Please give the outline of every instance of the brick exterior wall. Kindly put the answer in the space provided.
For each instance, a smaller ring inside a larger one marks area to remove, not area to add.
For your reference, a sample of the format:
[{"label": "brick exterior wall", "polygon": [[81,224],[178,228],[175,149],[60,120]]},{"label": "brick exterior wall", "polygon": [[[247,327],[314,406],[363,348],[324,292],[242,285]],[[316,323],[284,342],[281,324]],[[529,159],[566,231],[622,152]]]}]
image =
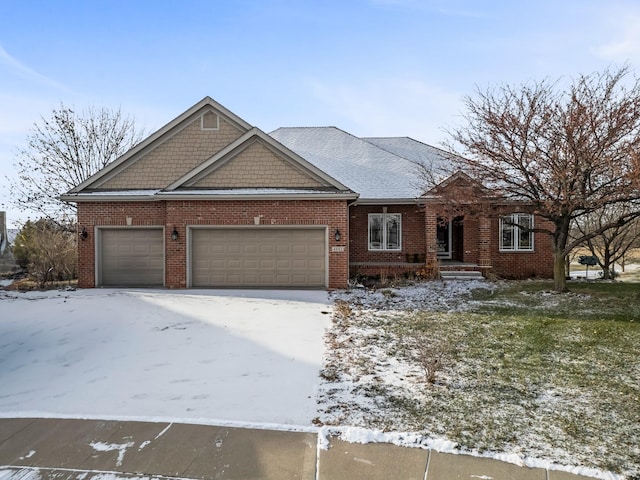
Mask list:
[{"label": "brick exterior wall", "polygon": [[416,205],[389,205],[386,213],[400,213],[402,217],[402,242],[400,251],[369,251],[368,246],[368,214],[373,213],[383,213],[383,206],[351,206],[349,214],[349,258],[351,275],[361,274],[366,275],[377,275],[382,270],[394,273],[401,273],[406,270],[417,270],[422,264],[396,266],[362,265],[364,263],[411,263],[416,254],[425,255],[424,216],[423,209]]},{"label": "brick exterior wall", "polygon": [[[520,279],[536,277],[543,278],[553,278],[553,250],[552,239],[550,235],[538,232],[534,232],[534,251],[530,252],[522,251],[515,252],[499,250],[499,218],[493,216],[491,220],[491,250],[492,272],[502,278],[513,279]],[[553,230],[553,224],[535,215],[534,222],[535,227]]]},{"label": "brick exterior wall", "polygon": [[[392,275],[415,271],[424,266],[408,264],[406,254],[423,253],[425,259],[433,261],[436,254],[436,231],[438,223],[437,208],[430,208],[429,204],[425,209],[415,206],[387,206],[387,213],[402,213],[402,251],[395,252],[368,251],[368,213],[382,213],[382,206],[351,206],[350,219],[350,275],[379,275],[383,272]],[[454,238],[454,260],[470,264],[476,264],[479,270],[496,275],[502,278],[551,278],[553,274],[552,250],[551,237],[542,233],[535,233],[534,252],[503,252],[499,250],[499,215],[492,209],[485,214],[479,213],[462,217],[462,244],[457,243]],[[549,223],[536,216],[535,225],[539,228],[550,228]],[[501,210],[501,215],[513,212]]]},{"label": "brick exterior wall", "polygon": [[[165,287],[170,288],[187,288],[187,227],[193,225],[254,225],[254,217],[259,217],[262,225],[298,226],[303,225],[323,225],[328,227],[328,285],[329,289],[346,288],[348,280],[348,250],[333,252],[332,247],[346,246],[347,233],[347,201],[341,200],[223,201],[202,201],[120,202],[79,203],[78,208],[79,228],[85,227],[89,233],[87,240],[79,242],[78,255],[78,283],[81,288],[95,288],[95,228],[102,226],[128,226],[127,218],[131,218],[131,226],[165,226]],[[179,241],[172,241],[170,236],[175,226],[179,234]],[[337,243],[333,235],[337,228],[342,234],[341,240]]]}]

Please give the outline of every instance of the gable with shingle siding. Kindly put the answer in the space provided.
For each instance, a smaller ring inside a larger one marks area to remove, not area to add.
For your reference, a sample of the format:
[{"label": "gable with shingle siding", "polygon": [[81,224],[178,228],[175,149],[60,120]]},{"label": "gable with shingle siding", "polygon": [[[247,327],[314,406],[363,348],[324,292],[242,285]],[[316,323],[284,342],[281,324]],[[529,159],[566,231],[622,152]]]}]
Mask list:
[{"label": "gable with shingle siding", "polygon": [[140,157],[97,187],[100,190],[139,189],[161,189],[187,173],[236,140],[244,133],[240,128],[227,121],[221,115],[218,129],[202,129],[201,116],[196,116],[185,127],[155,148],[148,152],[142,152]]},{"label": "gable with shingle siding", "polygon": [[187,186],[201,188],[312,188],[329,186],[320,182],[306,173],[295,167],[288,161],[277,155],[260,141],[255,141],[234,157],[207,175]]}]

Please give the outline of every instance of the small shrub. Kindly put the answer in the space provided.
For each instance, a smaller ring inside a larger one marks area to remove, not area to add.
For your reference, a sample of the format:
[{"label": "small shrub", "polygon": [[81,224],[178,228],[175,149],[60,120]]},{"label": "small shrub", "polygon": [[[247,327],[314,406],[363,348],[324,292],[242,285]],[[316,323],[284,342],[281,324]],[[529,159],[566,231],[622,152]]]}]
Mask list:
[{"label": "small shrub", "polygon": [[444,367],[444,359],[450,349],[442,340],[436,339],[426,331],[414,331],[405,338],[408,356],[423,370],[425,382],[431,385],[437,384],[437,375]]},{"label": "small shrub", "polygon": [[348,318],[352,315],[352,311],[351,307],[347,301],[341,300],[335,300],[335,306],[334,311],[337,316],[344,319]]}]

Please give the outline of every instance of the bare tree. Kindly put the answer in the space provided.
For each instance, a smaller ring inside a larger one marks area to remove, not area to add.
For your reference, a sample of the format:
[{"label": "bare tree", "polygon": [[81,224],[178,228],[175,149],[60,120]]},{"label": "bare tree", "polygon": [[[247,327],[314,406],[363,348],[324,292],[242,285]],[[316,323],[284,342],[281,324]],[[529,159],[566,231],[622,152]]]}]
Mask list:
[{"label": "bare tree", "polygon": [[[465,97],[466,125],[452,130],[452,138],[467,150],[459,165],[478,180],[500,191],[504,197],[529,202],[535,213],[550,221],[554,228],[540,231],[552,236],[554,249],[554,286],[557,291],[566,291],[565,257],[572,249],[607,230],[623,224],[640,215],[637,202],[640,197],[640,84],[637,79],[630,81],[627,66],[618,70],[579,76],[564,90],[559,88],[560,82],[545,81],[514,87],[508,85],[477,92],[477,98]],[[571,240],[569,236],[571,222],[607,206],[625,203],[634,206],[599,227]]]},{"label": "bare tree", "polygon": [[59,108],[53,109],[50,118],[41,117],[41,121],[35,124],[26,139],[26,147],[17,153],[15,165],[18,175],[17,179],[8,178],[10,183],[13,202],[17,208],[34,212],[38,215],[62,223],[69,223],[75,215],[75,207],[59,200],[58,196],[81,183],[121,155],[141,140],[143,132],[136,131],[134,119],[123,116],[120,110],[116,110],[88,108],[79,113],[61,104]]},{"label": "bare tree", "polygon": [[[618,205],[608,206],[584,216],[576,223],[576,229],[580,237],[589,237],[583,245],[597,258],[598,265],[603,269],[603,279],[610,279],[614,264],[619,261],[623,261],[629,250],[638,245],[638,237],[640,233],[640,219],[636,218],[628,222],[619,224],[614,221],[633,208],[627,205]],[[593,231],[600,230],[602,226],[613,222],[615,226],[592,237],[588,234]]]}]

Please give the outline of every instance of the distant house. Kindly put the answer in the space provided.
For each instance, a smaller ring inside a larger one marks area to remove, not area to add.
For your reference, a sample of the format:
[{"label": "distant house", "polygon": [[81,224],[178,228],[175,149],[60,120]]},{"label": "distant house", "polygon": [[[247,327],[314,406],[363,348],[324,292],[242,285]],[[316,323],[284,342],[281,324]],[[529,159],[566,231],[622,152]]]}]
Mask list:
[{"label": "distant house", "polygon": [[2,255],[8,247],[9,244],[6,221],[6,212],[0,210],[0,255]]},{"label": "distant house", "polygon": [[417,163],[447,167],[451,157],[446,152],[409,138],[358,138],[336,128],[282,128],[268,134],[252,126],[208,96],[109,165],[61,198],[78,204],[79,286],[243,287],[345,288],[350,275],[400,274],[419,271],[429,264],[447,268],[470,269],[505,277],[552,276],[551,246],[548,238],[530,231],[544,222],[527,210],[527,205],[502,200],[461,172],[454,172],[436,185],[424,186]]},{"label": "distant house", "polygon": [[0,273],[3,273],[12,269],[16,266],[15,261],[11,247],[18,232],[17,230],[7,228],[6,212],[0,210]]}]

